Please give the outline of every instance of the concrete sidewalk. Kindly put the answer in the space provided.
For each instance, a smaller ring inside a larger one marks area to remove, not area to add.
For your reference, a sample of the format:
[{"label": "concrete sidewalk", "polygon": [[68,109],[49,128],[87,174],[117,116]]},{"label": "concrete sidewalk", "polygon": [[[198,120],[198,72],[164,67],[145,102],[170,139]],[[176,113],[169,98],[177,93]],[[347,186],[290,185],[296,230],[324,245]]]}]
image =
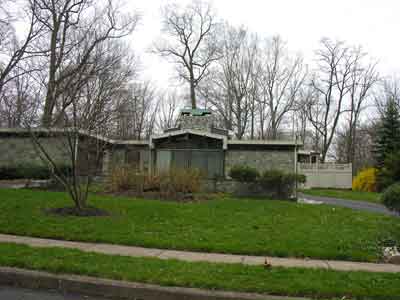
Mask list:
[{"label": "concrete sidewalk", "polygon": [[289,267],[312,268],[318,268],[345,271],[358,271],[377,272],[400,273],[400,265],[356,262],[325,260],[287,258],[256,256],[206,253],[157,249],[129,246],[94,243],[65,241],[57,240],[0,234],[0,243],[11,243],[28,245],[34,247],[55,247],[75,249],[88,252],[135,257],[150,257],[162,259],[173,259],[190,262],[234,263],[249,265],[264,265],[266,261],[273,267]]}]

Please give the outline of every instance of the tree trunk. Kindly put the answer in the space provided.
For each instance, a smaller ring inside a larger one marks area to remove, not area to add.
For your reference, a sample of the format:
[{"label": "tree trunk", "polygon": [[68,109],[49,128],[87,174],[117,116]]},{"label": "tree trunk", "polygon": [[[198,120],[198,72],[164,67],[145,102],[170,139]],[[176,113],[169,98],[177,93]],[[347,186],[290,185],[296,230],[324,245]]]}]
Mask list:
[{"label": "tree trunk", "polygon": [[[196,103],[196,99],[195,88],[193,80],[191,80],[190,83],[190,93],[191,105],[192,109],[196,109],[197,108]],[[192,78],[192,75],[191,76]]]}]

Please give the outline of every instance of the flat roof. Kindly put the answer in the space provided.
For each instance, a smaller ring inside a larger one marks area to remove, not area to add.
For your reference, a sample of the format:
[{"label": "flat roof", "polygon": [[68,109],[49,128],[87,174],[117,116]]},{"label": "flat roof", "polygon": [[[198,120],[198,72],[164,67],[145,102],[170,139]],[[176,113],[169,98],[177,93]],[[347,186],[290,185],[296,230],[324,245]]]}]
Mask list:
[{"label": "flat roof", "polygon": [[302,146],[302,142],[297,142],[293,140],[228,140],[228,145],[268,145],[287,146]]},{"label": "flat roof", "polygon": [[[60,134],[74,130],[71,128],[34,128],[30,129],[24,128],[0,128],[0,134],[4,133],[5,134],[29,134],[30,132],[39,133],[56,133]],[[111,139],[97,134],[91,133],[85,130],[78,129],[78,133],[81,135],[90,137],[98,139],[111,144],[124,145],[149,145],[149,140],[125,140]]]},{"label": "flat roof", "polygon": [[[189,129],[178,130],[164,133],[159,135],[154,135],[148,140],[126,140],[112,139],[80,129],[77,131],[82,135],[98,139],[112,144],[121,145],[151,145],[153,139],[155,140],[183,134],[191,134],[201,136],[206,136],[212,138],[223,140],[225,150],[228,145],[237,145],[266,146],[270,145],[273,146],[302,146],[301,142],[293,140],[228,140],[226,136],[204,131]],[[69,130],[72,131],[72,128],[32,128],[31,131],[37,133],[64,133]],[[28,134],[31,130],[24,128],[0,128],[0,134],[4,133],[11,134]]]},{"label": "flat roof", "polygon": [[300,149],[302,150],[298,150],[298,154],[308,155],[315,154],[320,154],[320,152],[318,151],[310,150]]}]

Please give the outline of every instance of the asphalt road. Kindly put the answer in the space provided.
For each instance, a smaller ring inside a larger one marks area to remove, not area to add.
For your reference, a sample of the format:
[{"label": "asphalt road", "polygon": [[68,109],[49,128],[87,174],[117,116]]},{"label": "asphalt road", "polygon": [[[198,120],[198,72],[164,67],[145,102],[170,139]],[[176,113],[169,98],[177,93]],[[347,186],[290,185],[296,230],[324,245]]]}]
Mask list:
[{"label": "asphalt road", "polygon": [[388,215],[393,216],[400,216],[397,214],[389,210],[384,206],[380,204],[378,204],[362,201],[357,201],[327,197],[313,196],[312,195],[300,194],[300,197],[307,199],[311,199],[311,200],[323,202],[325,204],[336,206],[340,206],[349,208],[357,210],[361,210]]},{"label": "asphalt road", "polygon": [[32,290],[25,289],[5,286],[0,286],[0,300],[107,300],[103,298],[96,298],[84,296],[76,295],[64,295],[57,292]]}]

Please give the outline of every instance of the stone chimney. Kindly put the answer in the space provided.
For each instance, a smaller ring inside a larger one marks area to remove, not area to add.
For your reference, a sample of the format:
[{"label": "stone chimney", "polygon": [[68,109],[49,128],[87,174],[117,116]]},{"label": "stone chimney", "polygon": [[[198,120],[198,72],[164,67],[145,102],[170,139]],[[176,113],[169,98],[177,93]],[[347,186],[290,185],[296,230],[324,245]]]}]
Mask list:
[{"label": "stone chimney", "polygon": [[180,129],[191,129],[195,130],[211,132],[213,127],[215,126],[215,118],[212,116],[211,111],[203,109],[182,109],[178,121],[178,125]]}]

